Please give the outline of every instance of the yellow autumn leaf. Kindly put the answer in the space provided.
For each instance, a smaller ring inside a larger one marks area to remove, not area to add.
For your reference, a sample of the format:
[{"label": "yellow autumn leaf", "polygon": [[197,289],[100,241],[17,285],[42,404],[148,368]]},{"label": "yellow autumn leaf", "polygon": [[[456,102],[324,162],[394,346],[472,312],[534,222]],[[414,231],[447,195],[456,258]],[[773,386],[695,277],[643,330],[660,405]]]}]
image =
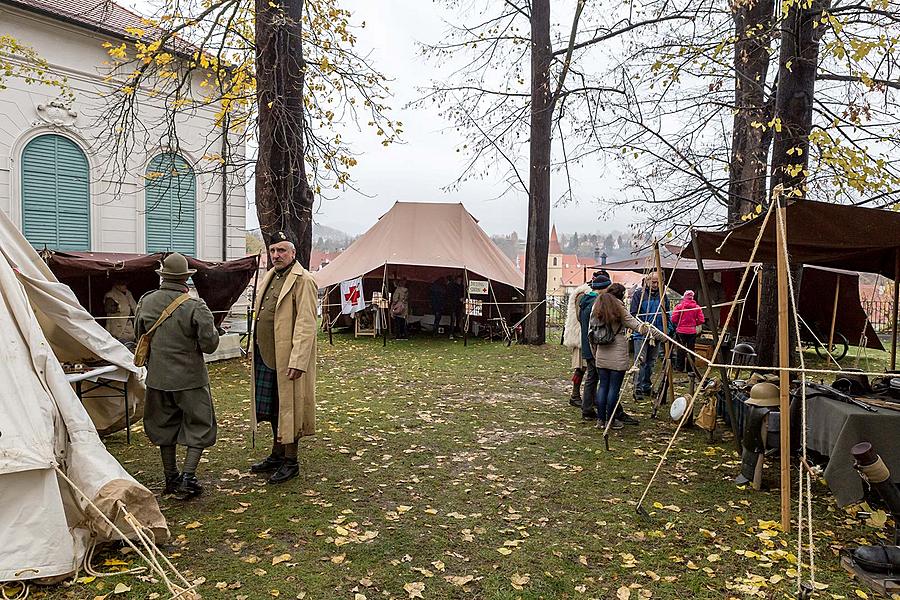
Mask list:
[{"label": "yellow autumn leaf", "polygon": [[859,589],[855,589],[855,594],[860,598],[864,599],[864,600],[868,598],[868,595],[863,591]]},{"label": "yellow autumn leaf", "polygon": [[131,591],[131,587],[130,587],[123,583],[118,583],[115,587],[113,591],[114,594],[122,594]]},{"label": "yellow autumn leaf", "polygon": [[530,582],[530,576],[527,574],[521,575],[518,573],[514,573],[510,579],[512,585],[514,589],[521,590]]},{"label": "yellow autumn leaf", "polygon": [[616,596],[617,600],[629,600],[631,595],[631,590],[626,586],[622,586],[617,589]]},{"label": "yellow autumn leaf", "polygon": [[506,547],[501,547],[497,549],[497,552],[504,556],[509,555],[513,552],[513,551]]},{"label": "yellow autumn leaf", "polygon": [[281,563],[289,561],[291,558],[291,554],[287,553],[282,554],[272,558],[272,564],[273,566]]},{"label": "yellow autumn leaf", "polygon": [[423,592],[425,588],[425,584],[421,582],[411,582],[405,584],[403,589],[407,592],[409,599],[419,598],[423,598],[422,592]]},{"label": "yellow autumn leaf", "polygon": [[445,576],[444,578],[447,582],[457,586],[461,587],[474,580],[474,577],[470,575],[464,576]]}]

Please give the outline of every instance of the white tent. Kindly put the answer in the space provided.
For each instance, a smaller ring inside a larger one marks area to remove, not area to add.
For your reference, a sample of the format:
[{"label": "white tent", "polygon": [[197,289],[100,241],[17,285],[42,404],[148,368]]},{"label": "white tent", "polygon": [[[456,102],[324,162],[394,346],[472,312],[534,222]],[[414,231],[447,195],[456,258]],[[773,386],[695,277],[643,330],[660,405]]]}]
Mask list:
[{"label": "white tent", "polygon": [[[109,380],[126,382],[131,423],[141,419],[145,390],[145,369],[133,366],[133,355],[87,312],[67,285],[60,283],[39,255],[4,213],[0,212],[0,251],[7,265],[13,269],[26,294],[39,323],[57,358],[64,362],[80,362],[98,359],[115,366],[115,370],[103,376]],[[125,424],[125,404],[123,399],[112,397],[100,389],[83,395],[83,403],[98,431],[103,434],[121,430]]]},{"label": "white tent", "polygon": [[0,259],[0,390],[0,543],[0,581],[18,581],[58,577],[74,573],[91,545],[117,539],[117,534],[96,509],[128,534],[132,528],[124,522],[123,507],[160,541],[169,534],[153,494],[130,476],[106,450],[89,415],[73,391],[56,355],[69,349],[77,353],[87,346],[105,358],[127,354],[78,304],[72,293],[43,272],[34,252],[0,212],[0,249],[6,260]]}]

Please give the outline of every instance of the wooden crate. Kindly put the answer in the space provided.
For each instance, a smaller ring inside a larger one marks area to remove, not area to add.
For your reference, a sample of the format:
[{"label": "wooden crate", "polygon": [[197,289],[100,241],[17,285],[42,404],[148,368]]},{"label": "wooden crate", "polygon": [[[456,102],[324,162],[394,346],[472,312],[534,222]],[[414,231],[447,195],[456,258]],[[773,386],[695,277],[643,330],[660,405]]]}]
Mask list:
[{"label": "wooden crate", "polygon": [[699,358],[696,359],[698,368],[703,369],[707,367],[708,362],[712,360],[713,356],[714,347],[710,344],[698,342],[695,346],[695,352],[704,358],[703,359]]}]

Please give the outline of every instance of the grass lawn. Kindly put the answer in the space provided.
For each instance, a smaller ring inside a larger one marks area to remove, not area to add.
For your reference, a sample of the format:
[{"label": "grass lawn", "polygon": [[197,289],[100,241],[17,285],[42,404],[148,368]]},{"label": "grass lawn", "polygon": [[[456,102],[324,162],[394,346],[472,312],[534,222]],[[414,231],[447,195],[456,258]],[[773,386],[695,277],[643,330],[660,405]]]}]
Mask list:
[{"label": "grass lawn", "polygon": [[[636,515],[635,504],[675,426],[668,418],[652,421],[648,404],[634,405],[627,386],[623,398],[642,423],[612,434],[610,451],[605,450],[600,433],[566,402],[570,388],[568,351],[557,345],[534,347],[428,339],[396,342],[335,336],[334,347],[320,339],[317,435],[301,442],[301,477],[282,486],[269,486],[248,471],[250,463],[267,453],[271,433],[261,427],[256,450],[250,447],[248,365],[238,360],[212,365],[211,374],[219,421],[219,440],[200,467],[206,493],[192,502],[160,501],[173,537],[164,550],[190,579],[206,578],[199,590],[205,599],[324,598],[426,598],[530,599],[545,598],[795,598],[796,535],[777,532],[779,494],[736,488],[731,481],[738,467],[731,435],[711,446],[703,430],[684,431],[647,500],[650,517]],[[836,507],[825,486],[818,484],[814,501],[817,581],[827,587],[815,593],[817,598],[857,598],[858,587],[839,566],[839,550],[887,534],[887,530],[861,523]],[[118,576],[40,590],[32,598],[166,598],[164,587],[146,578]],[[111,451],[136,478],[157,492],[162,485],[157,451],[139,430],[128,447],[121,433],[106,440]],[[101,570],[105,559],[120,559],[134,566],[133,556],[112,549],[95,562]],[[777,485],[777,466],[767,466],[767,482]],[[119,595],[111,594],[119,582],[132,589]]]}]

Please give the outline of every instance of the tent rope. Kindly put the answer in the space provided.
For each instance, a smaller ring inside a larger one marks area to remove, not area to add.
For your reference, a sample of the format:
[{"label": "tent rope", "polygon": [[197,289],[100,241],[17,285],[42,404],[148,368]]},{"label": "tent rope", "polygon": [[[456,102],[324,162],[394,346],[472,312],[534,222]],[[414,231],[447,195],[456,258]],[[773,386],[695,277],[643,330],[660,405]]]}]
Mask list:
[{"label": "tent rope", "polygon": [[11,582],[15,585],[22,585],[21,589],[16,592],[15,595],[9,595],[5,582],[0,585],[0,591],[4,600],[24,600],[28,598],[30,593],[30,585],[24,581],[19,581],[17,582]]},{"label": "tent rope", "polygon": [[[811,501],[812,493],[811,478],[809,472],[801,468],[798,472],[798,497],[797,542],[797,582],[798,598],[804,586],[802,581],[803,561],[804,516],[805,517],[808,531],[809,575],[810,584],[814,589],[815,583],[814,538]],[[807,411],[805,359],[798,333],[797,342],[801,372],[801,443],[802,461],[807,465]],[[800,320],[793,277],[791,271],[787,269],[788,289],[795,329],[799,333]],[[780,231],[782,240],[787,240],[786,226],[782,213],[778,211],[776,219],[777,225]],[[781,249],[785,264],[790,264],[788,249],[786,242]],[[782,456],[780,460],[790,460],[790,456]]]},{"label": "tent rope", "polygon": [[[106,523],[134,552],[162,579],[172,596],[169,600],[196,600],[201,596],[194,591],[195,585],[191,585],[157,547],[152,538],[152,531],[149,535],[144,532],[145,527],[119,503],[119,510],[127,523],[131,526],[147,553],[141,551],[135,543],[72,481],[58,465],[54,465],[55,471]],[[155,556],[159,555],[175,576],[183,583],[185,587],[174,584]]]},{"label": "tent rope", "polygon": [[[671,450],[684,424],[692,413],[696,398],[704,388],[705,383],[709,378],[714,366],[722,367],[709,362],[700,380],[688,402],[683,415],[679,421],[646,486],[636,506],[636,511],[643,512],[643,503]],[[747,263],[744,269],[735,297],[739,297],[742,293],[747,282],[747,277],[753,263],[775,203],[771,203],[767,210]],[[732,303],[725,321],[722,326],[723,331],[727,330],[735,311],[736,304]],[[713,352],[714,357],[719,355],[725,336],[721,335]],[[697,357],[696,353],[671,339],[678,346]],[[661,333],[665,336],[669,337],[666,331]]]}]

